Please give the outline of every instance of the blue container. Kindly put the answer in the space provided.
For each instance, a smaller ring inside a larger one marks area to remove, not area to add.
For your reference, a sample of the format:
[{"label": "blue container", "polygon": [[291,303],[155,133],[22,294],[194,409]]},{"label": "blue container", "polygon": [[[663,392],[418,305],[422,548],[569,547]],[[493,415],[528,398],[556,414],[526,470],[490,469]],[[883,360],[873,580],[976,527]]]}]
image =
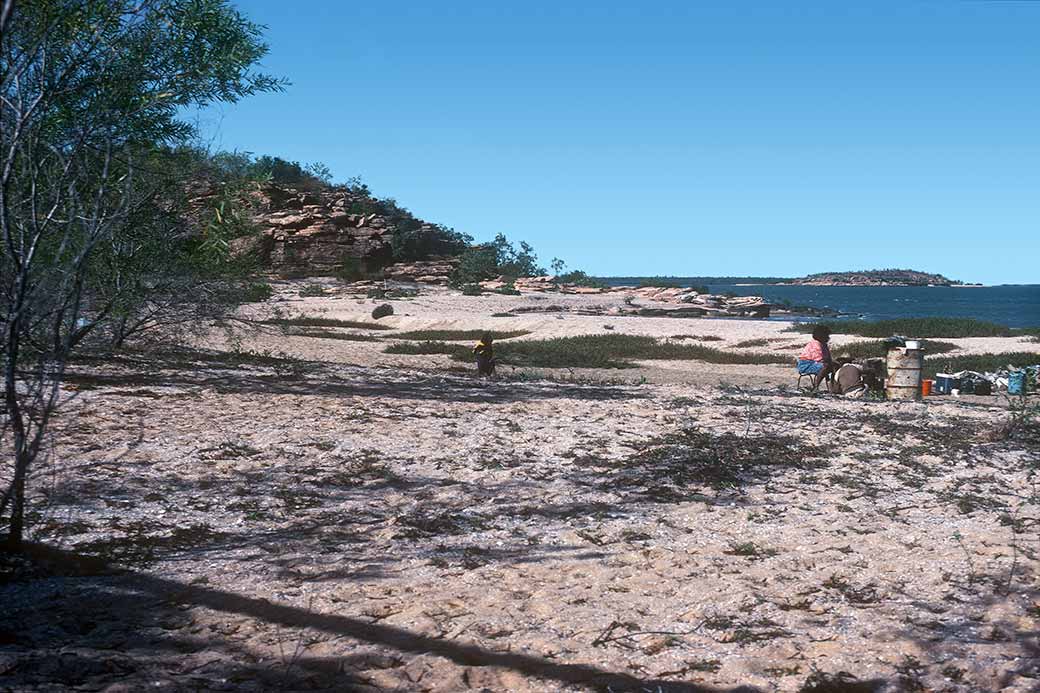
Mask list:
[{"label": "blue container", "polygon": [[959,379],[947,374],[938,373],[935,377],[935,381],[932,389],[933,393],[946,395],[950,394],[953,389],[957,389],[959,385]]},{"label": "blue container", "polygon": [[1008,386],[1007,393],[1013,395],[1022,395],[1025,391],[1025,377],[1026,373],[1023,371],[1012,371],[1008,377]]}]

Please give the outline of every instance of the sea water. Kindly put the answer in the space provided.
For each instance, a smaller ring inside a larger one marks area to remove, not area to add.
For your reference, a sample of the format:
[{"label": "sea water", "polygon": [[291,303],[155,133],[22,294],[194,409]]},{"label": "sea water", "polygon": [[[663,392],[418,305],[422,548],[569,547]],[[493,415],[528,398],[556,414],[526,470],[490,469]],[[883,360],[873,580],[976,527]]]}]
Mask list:
[{"label": "sea water", "polygon": [[873,320],[930,316],[975,318],[1013,327],[1040,327],[1040,285],[1006,285],[982,287],[858,287],[832,286],[777,285],[708,285],[711,292],[761,296],[769,302],[830,309],[840,312],[844,318]]}]

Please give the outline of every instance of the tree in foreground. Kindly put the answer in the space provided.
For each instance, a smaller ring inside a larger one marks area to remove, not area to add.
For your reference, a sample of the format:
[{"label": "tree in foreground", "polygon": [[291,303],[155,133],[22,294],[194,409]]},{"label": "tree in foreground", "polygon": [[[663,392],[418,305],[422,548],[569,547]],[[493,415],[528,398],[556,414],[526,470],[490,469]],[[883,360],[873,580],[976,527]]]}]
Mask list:
[{"label": "tree in foreground", "polygon": [[[282,88],[279,81],[253,69],[266,50],[259,28],[221,0],[24,0],[0,0],[0,355],[3,373],[3,415],[0,421],[0,516],[7,525],[7,541],[18,546],[25,533],[26,490],[57,404],[66,363],[78,344],[100,329],[112,330],[116,321],[140,315],[152,296],[175,287],[178,281],[196,287],[190,276],[223,252],[226,224],[188,242],[174,223],[171,191],[183,190],[185,168],[170,164],[170,158],[195,132],[177,116],[183,109]],[[170,262],[157,262],[176,247]]]}]

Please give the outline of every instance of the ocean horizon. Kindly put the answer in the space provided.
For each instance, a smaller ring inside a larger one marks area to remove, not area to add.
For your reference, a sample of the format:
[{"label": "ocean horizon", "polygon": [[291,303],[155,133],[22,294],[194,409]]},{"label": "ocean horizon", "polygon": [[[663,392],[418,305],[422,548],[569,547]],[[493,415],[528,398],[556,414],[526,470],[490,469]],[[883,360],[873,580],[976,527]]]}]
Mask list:
[{"label": "ocean horizon", "polygon": [[[989,286],[886,286],[872,287],[850,286],[817,286],[786,284],[763,284],[740,283],[716,284],[708,283],[711,293],[762,296],[767,302],[834,310],[841,314],[840,319],[878,320],[917,317],[957,317],[984,320],[1012,327],[1040,327],[1040,284],[1009,284]],[[624,285],[642,279],[638,277],[607,277],[602,280],[613,286]],[[669,280],[684,286],[690,286],[701,283],[697,278],[669,277]],[[803,318],[785,316],[771,319],[796,320]]]}]

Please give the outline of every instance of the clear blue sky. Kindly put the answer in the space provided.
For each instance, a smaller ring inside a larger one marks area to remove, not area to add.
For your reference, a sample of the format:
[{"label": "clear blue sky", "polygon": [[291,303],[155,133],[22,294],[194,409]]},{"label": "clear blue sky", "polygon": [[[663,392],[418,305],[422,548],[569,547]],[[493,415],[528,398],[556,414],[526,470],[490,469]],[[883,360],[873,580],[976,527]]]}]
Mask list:
[{"label": "clear blue sky", "polygon": [[379,197],[393,197],[418,215],[486,240],[498,232],[533,243],[545,266],[555,255],[593,274],[794,275],[827,270],[909,267],[985,283],[1040,283],[1040,2],[950,0],[637,2],[373,2],[240,0],[235,4],[252,19],[268,26],[266,70],[293,81],[287,91],[208,111],[200,116],[214,147],[327,163],[339,180],[359,174]]}]

